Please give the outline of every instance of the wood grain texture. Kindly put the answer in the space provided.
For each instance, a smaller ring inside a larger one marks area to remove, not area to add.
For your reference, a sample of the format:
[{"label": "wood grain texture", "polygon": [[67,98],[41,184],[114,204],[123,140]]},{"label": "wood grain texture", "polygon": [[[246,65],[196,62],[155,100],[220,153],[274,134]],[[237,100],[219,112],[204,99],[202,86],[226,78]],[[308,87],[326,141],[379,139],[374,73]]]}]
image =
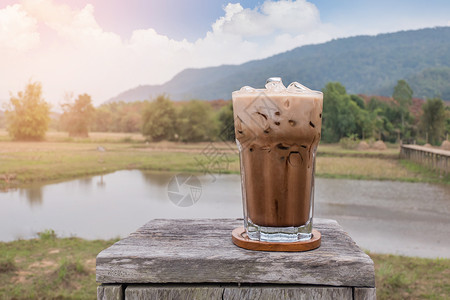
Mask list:
[{"label": "wood grain texture", "polygon": [[234,244],[242,248],[251,250],[262,251],[271,251],[292,252],[296,252],[307,251],[315,249],[319,247],[321,242],[321,236],[320,232],[314,229],[312,230],[313,236],[310,240],[306,241],[292,242],[287,243],[285,242],[273,242],[255,241],[250,239],[246,233],[244,227],[237,227],[232,232],[232,240]]},{"label": "wood grain texture", "polygon": [[160,219],[151,221],[129,236],[103,251],[97,257],[96,277],[98,282],[105,283],[251,283],[323,285],[355,287],[375,287],[373,262],[354,242],[334,220],[315,219],[314,227],[322,233],[321,248],[306,252],[265,252],[242,249],[234,245],[231,240],[231,231],[242,224],[242,220],[226,219],[175,220]]},{"label": "wood grain texture", "polygon": [[318,300],[333,300],[337,299],[344,300],[352,300],[352,288],[334,288],[330,287],[326,288],[320,287],[292,287],[288,288],[276,287],[242,287],[240,288],[225,288],[223,298],[227,300],[255,299],[274,300],[307,300],[311,299]]},{"label": "wood grain texture", "polygon": [[123,289],[122,285],[101,285],[97,287],[97,300],[123,300]]},{"label": "wood grain texture", "polygon": [[354,288],[354,300],[376,300],[376,288]]},{"label": "wood grain texture", "polygon": [[320,300],[331,300],[338,299],[347,300],[352,300],[352,288],[314,287],[284,287],[280,286],[260,287],[230,287],[210,286],[206,287],[184,286],[150,286],[140,285],[138,286],[128,286],[125,291],[125,300],[147,299],[151,300],[155,299],[199,299],[222,300],[251,300],[255,299],[274,300],[307,300],[311,299]]},{"label": "wood grain texture", "polygon": [[222,300],[222,296],[224,291],[224,288],[218,286],[216,287],[186,287],[172,286],[167,286],[162,287],[144,286],[130,286],[126,288],[125,293],[125,299],[130,300],[145,299],[152,300],[175,299],[201,299]]}]

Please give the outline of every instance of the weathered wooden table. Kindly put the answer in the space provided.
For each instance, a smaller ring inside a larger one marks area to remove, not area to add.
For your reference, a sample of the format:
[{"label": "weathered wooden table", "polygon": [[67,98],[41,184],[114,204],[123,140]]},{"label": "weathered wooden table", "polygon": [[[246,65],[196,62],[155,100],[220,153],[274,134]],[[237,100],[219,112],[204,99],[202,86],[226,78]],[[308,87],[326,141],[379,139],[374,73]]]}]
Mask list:
[{"label": "weathered wooden table", "polygon": [[126,238],[121,240],[100,253],[97,257],[96,278],[100,285],[97,292],[98,299],[374,299],[376,294],[373,262],[354,242],[334,220],[322,219],[315,219],[314,227],[322,233],[322,245],[318,249],[305,252],[264,252],[241,249],[232,243],[231,232],[235,227],[242,226],[243,220],[227,219],[177,220],[160,219],[151,221]]}]

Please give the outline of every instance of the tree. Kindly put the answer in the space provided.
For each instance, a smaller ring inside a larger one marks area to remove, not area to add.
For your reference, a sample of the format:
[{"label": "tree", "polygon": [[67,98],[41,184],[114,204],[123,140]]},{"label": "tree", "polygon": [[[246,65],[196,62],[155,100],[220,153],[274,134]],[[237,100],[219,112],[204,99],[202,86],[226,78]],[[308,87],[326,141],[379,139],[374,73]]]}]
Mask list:
[{"label": "tree", "polygon": [[120,124],[121,133],[122,132],[134,132],[138,131],[142,127],[141,122],[142,117],[140,113],[139,112],[131,111],[126,111],[126,112],[121,119]]},{"label": "tree", "polygon": [[[399,128],[401,128],[401,116],[400,112],[399,107],[395,102],[389,101],[384,101],[373,97],[368,103],[367,107],[369,114],[369,119],[373,126],[373,133],[376,138],[391,142],[395,142],[398,138],[399,132],[400,134]],[[409,113],[408,114],[408,124],[411,118]],[[407,131],[407,135],[404,136],[408,137],[410,131]]]},{"label": "tree", "polygon": [[225,141],[234,141],[235,139],[234,121],[233,108],[232,102],[230,101],[231,102],[227,105],[221,108],[218,114],[218,115],[220,138]]},{"label": "tree", "polygon": [[196,100],[191,100],[181,108],[179,115],[178,131],[180,135],[181,140],[185,142],[196,142],[213,140],[217,133],[217,125],[216,121],[213,117],[212,107],[208,102]]},{"label": "tree", "polygon": [[95,110],[92,104],[91,97],[87,94],[83,94],[78,96],[74,103],[66,103],[61,106],[64,112],[61,116],[61,122],[62,128],[68,132],[70,137],[88,137],[89,127],[92,121],[94,116]]},{"label": "tree", "polygon": [[338,82],[329,82],[323,90],[324,97],[323,122],[323,140],[326,142],[337,142],[342,138],[354,134],[358,135],[360,138],[366,134],[368,130],[368,117],[362,113],[362,109],[358,106],[364,104],[359,102],[357,97],[352,97],[346,93],[346,90],[344,86]]},{"label": "tree", "polygon": [[446,120],[445,131],[447,141],[448,139],[448,135],[450,132],[450,106],[446,106],[445,110]]},{"label": "tree", "polygon": [[446,114],[444,106],[444,102],[440,98],[436,97],[432,99],[428,99],[422,106],[423,112],[421,119],[421,127],[423,132],[428,135],[428,142],[437,145],[443,138],[443,134],[445,130],[446,120]]},{"label": "tree", "polygon": [[392,96],[394,100],[398,103],[400,111],[401,117],[401,126],[400,130],[403,136],[406,132],[405,118],[407,118],[409,114],[409,108],[412,103],[412,99],[413,91],[405,80],[398,80],[397,85],[394,87],[394,91]]},{"label": "tree", "polygon": [[150,102],[145,108],[143,112],[142,120],[143,124],[142,131],[143,135],[152,141],[160,141],[165,139],[170,140],[176,139],[175,134],[176,127],[177,117],[176,111],[170,99],[163,95],[159,95],[154,102]]},{"label": "tree", "polygon": [[4,128],[5,126],[5,118],[4,113],[0,111],[0,128]]},{"label": "tree", "polygon": [[103,104],[97,108],[96,108],[92,124],[91,125],[91,130],[105,132],[141,132],[143,127],[142,122],[142,117],[144,109],[148,104],[148,101],[143,101],[125,102],[122,101],[118,102],[111,102]]},{"label": "tree", "polygon": [[42,140],[45,136],[50,120],[50,106],[42,97],[42,87],[39,82],[31,83],[31,82],[26,86],[25,91],[18,93],[17,97],[11,96],[9,105],[6,111],[7,121],[7,129],[11,138],[18,140]]},{"label": "tree", "polygon": [[92,129],[93,131],[102,132],[108,132],[113,131],[112,125],[113,123],[113,113],[106,105],[102,105],[96,109],[95,112],[94,120],[92,125]]},{"label": "tree", "polygon": [[377,99],[372,97],[368,104],[368,109],[369,119],[372,125],[372,135],[377,139],[386,141],[390,135],[390,129],[394,127],[388,118],[387,118],[385,113],[389,106],[388,104]]}]

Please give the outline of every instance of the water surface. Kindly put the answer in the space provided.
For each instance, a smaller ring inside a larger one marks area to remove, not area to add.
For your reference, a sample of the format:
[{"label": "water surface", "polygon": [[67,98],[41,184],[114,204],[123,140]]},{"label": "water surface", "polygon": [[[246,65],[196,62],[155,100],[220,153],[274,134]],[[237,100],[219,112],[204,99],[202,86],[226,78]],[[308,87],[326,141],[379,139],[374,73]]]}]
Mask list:
[{"label": "water surface", "polygon": [[[168,192],[168,182],[177,174],[168,172],[144,172],[132,170],[59,183],[40,185],[0,193],[0,241],[9,241],[20,238],[28,238],[35,237],[37,232],[52,228],[60,236],[76,236],[89,239],[106,239],[126,236],[148,221],[155,218],[242,218],[240,175],[196,175],[202,184],[198,200],[190,207],[179,207],[170,200]],[[336,219],[360,246],[374,252],[400,254],[427,257],[450,257],[450,187],[434,184],[332,179],[316,178],[316,194],[315,217]],[[180,186],[179,194],[183,194],[188,192]]]}]

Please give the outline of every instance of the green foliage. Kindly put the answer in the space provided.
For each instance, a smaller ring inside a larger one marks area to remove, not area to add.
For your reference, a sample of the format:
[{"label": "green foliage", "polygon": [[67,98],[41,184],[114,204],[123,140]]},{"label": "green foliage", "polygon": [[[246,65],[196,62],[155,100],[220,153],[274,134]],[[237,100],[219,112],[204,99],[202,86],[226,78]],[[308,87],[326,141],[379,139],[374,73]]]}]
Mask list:
[{"label": "green foliage", "polygon": [[96,109],[93,122],[91,126],[93,131],[102,132],[142,132],[142,112],[149,101],[137,101],[126,103],[122,101],[120,102],[111,102],[102,105]]},{"label": "green foliage", "polygon": [[229,103],[229,104],[221,108],[221,109],[218,114],[219,130],[220,134],[220,138],[223,140],[234,141],[235,139],[234,121],[233,108],[232,102]]},{"label": "green foliage", "polygon": [[[129,103],[121,102],[113,102],[102,105],[96,110],[92,128],[96,131],[105,132],[135,132],[138,130],[150,141],[156,141],[167,140],[174,141],[178,140],[185,141],[210,141],[218,138],[223,139],[231,139],[230,134],[234,139],[233,119],[233,114],[231,102],[224,107],[225,101],[215,101],[211,103],[206,101],[193,100],[188,102],[173,102],[168,97],[160,95],[153,101],[137,101]],[[228,126],[231,120],[231,128]]]},{"label": "green foliage", "polygon": [[430,98],[435,97],[439,97],[442,99],[450,100],[450,67],[446,66],[435,67],[427,68],[409,77],[408,76],[408,81],[413,88],[414,94],[418,97],[422,98],[426,97]]},{"label": "green foliage", "polygon": [[91,123],[94,116],[95,110],[92,104],[91,97],[87,94],[77,96],[79,97],[72,103],[66,103],[61,106],[64,112],[61,116],[60,121],[61,125],[64,130],[68,131],[70,137],[88,137],[89,127]]},{"label": "green foliage", "polygon": [[413,92],[411,88],[405,80],[399,80],[394,88],[394,91],[392,96],[394,100],[396,100],[402,110],[407,111],[407,110],[412,103],[412,98]]},{"label": "green foliage", "polygon": [[[94,119],[92,126],[92,130],[98,132],[103,132],[116,131],[117,122],[113,122],[113,110],[109,107],[112,105],[108,104],[104,104],[95,110],[95,114]],[[117,132],[121,132],[118,129]]]},{"label": "green foliage", "polygon": [[445,126],[448,121],[446,118],[446,113],[443,101],[439,98],[434,98],[432,99],[427,99],[426,103],[424,103],[422,107],[423,111],[423,114],[421,118],[421,126],[422,132],[428,135],[428,142],[435,145],[440,145],[444,137]]},{"label": "green foliage", "polygon": [[413,92],[411,88],[405,80],[399,80],[394,88],[394,91],[392,97],[397,103],[399,108],[401,124],[397,128],[402,137],[408,137],[408,133],[410,125],[408,121],[410,119],[409,112],[409,108],[412,103],[412,98]]},{"label": "green foliage", "polygon": [[178,131],[181,142],[193,142],[210,141],[214,140],[218,133],[218,128],[216,118],[215,120],[211,106],[208,102],[197,100],[192,100],[182,106],[178,116]]},{"label": "green foliage", "polygon": [[0,111],[0,128],[5,128],[6,123],[5,120],[5,116],[4,112]]},{"label": "green foliage", "polygon": [[337,142],[344,137],[353,134],[362,135],[367,129],[367,117],[356,101],[352,100],[351,96],[347,94],[344,86],[337,82],[332,82],[327,84],[323,90],[324,96],[323,101],[324,101],[322,135],[323,142]]},{"label": "green foliage", "polygon": [[12,138],[18,140],[42,140],[45,136],[50,120],[49,114],[50,112],[50,106],[42,97],[42,88],[40,82],[28,83],[24,91],[18,93],[17,97],[11,96],[9,107],[6,112],[7,120],[7,130]]},{"label": "green foliage", "polygon": [[147,137],[150,141],[173,140],[176,138],[175,133],[177,126],[177,114],[172,102],[165,96],[162,95],[157,97],[155,101],[150,103],[145,107],[142,118],[143,126],[142,131],[143,135]]},{"label": "green foliage", "polygon": [[357,104],[361,109],[365,109],[365,104],[364,99],[363,99],[357,95],[350,95],[351,100]]},{"label": "green foliage", "polygon": [[366,104],[362,98],[356,95],[348,95],[345,88],[342,84],[334,82],[328,83],[323,90],[324,96],[324,103],[322,131],[322,140],[325,142],[337,142],[344,138],[343,143],[347,143],[345,137],[354,136],[359,139],[366,139],[371,138],[378,139],[390,142],[397,142],[401,139],[406,142],[410,141],[417,136],[417,121],[409,111],[409,107],[411,103],[412,91],[407,83],[403,80],[399,80],[394,92],[395,101],[389,98],[381,100],[373,98]]},{"label": "green foliage", "polygon": [[373,98],[369,101],[368,108],[368,112],[371,125],[372,123],[373,136],[377,139],[392,142],[396,142],[397,135],[395,129],[398,125],[401,119],[400,114],[398,107],[395,103],[382,101],[375,98]]},{"label": "green foliage", "polygon": [[56,239],[57,236],[54,230],[52,229],[47,229],[43,231],[38,233],[39,238],[42,240],[52,240]]},{"label": "green foliage", "polygon": [[[445,111],[446,124],[445,125],[445,131],[446,135],[450,134],[450,106],[446,106]],[[447,141],[448,140],[448,136],[446,136]]]}]

